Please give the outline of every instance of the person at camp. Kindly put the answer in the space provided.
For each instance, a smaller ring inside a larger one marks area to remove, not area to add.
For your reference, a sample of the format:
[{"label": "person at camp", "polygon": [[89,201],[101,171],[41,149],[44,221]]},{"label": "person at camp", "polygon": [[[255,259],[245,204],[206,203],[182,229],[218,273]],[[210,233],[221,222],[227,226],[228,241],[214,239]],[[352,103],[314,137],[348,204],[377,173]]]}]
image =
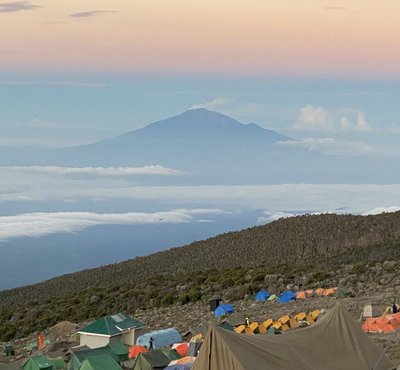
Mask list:
[{"label": "person at camp", "polygon": [[248,317],[246,317],[245,320],[245,324],[248,328],[250,326],[250,322]]},{"label": "person at camp", "polygon": [[152,337],[150,337],[149,342],[149,350],[155,349],[154,348],[154,338]]},{"label": "person at camp", "polygon": [[395,302],[393,302],[392,309],[392,313],[394,314],[398,312],[398,310],[397,306]]}]

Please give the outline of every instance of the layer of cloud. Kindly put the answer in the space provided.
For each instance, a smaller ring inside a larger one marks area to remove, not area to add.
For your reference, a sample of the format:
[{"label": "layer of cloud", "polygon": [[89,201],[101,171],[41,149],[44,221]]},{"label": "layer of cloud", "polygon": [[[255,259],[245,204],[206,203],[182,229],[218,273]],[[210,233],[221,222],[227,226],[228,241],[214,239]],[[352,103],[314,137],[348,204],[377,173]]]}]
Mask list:
[{"label": "layer of cloud", "polygon": [[364,216],[371,215],[375,215],[383,213],[391,213],[395,212],[400,211],[400,206],[391,206],[389,207],[378,207],[363,213]]},{"label": "layer of cloud", "polygon": [[26,10],[34,10],[40,8],[40,6],[32,3],[33,2],[27,1],[13,1],[15,2],[0,3],[0,13],[11,13]]},{"label": "layer of cloud", "polygon": [[301,108],[298,119],[293,126],[294,129],[308,131],[350,131],[369,132],[373,131],[373,126],[366,120],[365,113],[357,110],[349,109],[342,109],[338,111],[330,111],[327,109],[320,106],[308,105]]},{"label": "layer of cloud", "polygon": [[12,238],[23,237],[38,237],[58,233],[75,233],[90,227],[98,225],[110,225],[114,224],[125,225],[137,225],[173,223],[174,224],[194,222],[203,222],[209,220],[196,220],[195,215],[209,215],[218,214],[223,211],[216,209],[180,209],[165,212],[143,213],[139,212],[119,213],[107,213],[77,212],[68,212],[28,213],[11,216],[6,216],[0,217],[0,240],[4,241]]},{"label": "layer of cloud", "polygon": [[107,176],[122,176],[145,175],[164,175],[162,176],[180,175],[184,173],[184,172],[159,165],[148,165],[150,166],[136,167],[70,167],[48,166],[22,166],[0,167],[0,169],[12,171],[38,173],[56,175],[84,175]]},{"label": "layer of cloud", "polygon": [[102,14],[107,13],[114,13],[117,11],[111,10],[93,10],[91,11],[87,11],[74,13],[70,15],[71,17],[78,18],[84,18],[91,17]]},{"label": "layer of cloud", "polygon": [[267,211],[263,211],[263,215],[257,218],[257,224],[263,224],[278,220],[279,219],[283,218],[287,218],[296,216],[296,214],[292,213],[285,212],[281,211],[273,212]]},{"label": "layer of cloud", "polygon": [[359,142],[353,141],[340,140],[328,137],[326,138],[306,138],[299,140],[277,142],[277,145],[294,147],[306,149],[310,151],[318,151],[326,155],[349,156],[386,157],[400,157],[400,149],[397,147],[380,147]]},{"label": "layer of cloud", "polygon": [[199,104],[195,104],[191,106],[191,109],[198,109],[203,108],[211,110],[217,109],[222,107],[225,106],[232,101],[232,99],[223,97],[217,97],[213,99],[204,103]]}]

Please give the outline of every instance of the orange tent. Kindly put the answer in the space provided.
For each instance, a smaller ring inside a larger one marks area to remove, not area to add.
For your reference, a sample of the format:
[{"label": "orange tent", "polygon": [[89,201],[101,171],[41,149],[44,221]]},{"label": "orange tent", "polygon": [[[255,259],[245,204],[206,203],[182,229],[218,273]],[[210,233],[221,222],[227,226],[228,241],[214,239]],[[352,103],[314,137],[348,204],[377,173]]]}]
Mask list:
[{"label": "orange tent", "polygon": [[140,353],[148,351],[146,347],[137,345],[135,345],[131,347],[129,351],[129,358],[133,358],[137,357]]},{"label": "orange tent", "polygon": [[326,289],[323,293],[324,296],[329,296],[334,294],[335,290],[334,288],[330,288]]},{"label": "orange tent", "polygon": [[188,343],[181,343],[172,346],[172,349],[175,349],[181,357],[185,357],[187,355],[188,347]]},{"label": "orange tent", "polygon": [[310,297],[314,296],[315,292],[313,289],[308,289],[310,290],[306,290],[307,295]]},{"label": "orange tent", "polygon": [[301,291],[296,294],[296,299],[305,299],[306,297],[306,293],[305,291]]},{"label": "orange tent", "polygon": [[389,333],[400,329],[400,315],[389,314],[376,318],[368,318],[365,322],[362,327],[365,332],[379,333],[383,332],[384,333]]},{"label": "orange tent", "polygon": [[323,294],[325,290],[326,289],[320,288],[319,288],[315,290],[315,293],[320,296],[323,295]]}]

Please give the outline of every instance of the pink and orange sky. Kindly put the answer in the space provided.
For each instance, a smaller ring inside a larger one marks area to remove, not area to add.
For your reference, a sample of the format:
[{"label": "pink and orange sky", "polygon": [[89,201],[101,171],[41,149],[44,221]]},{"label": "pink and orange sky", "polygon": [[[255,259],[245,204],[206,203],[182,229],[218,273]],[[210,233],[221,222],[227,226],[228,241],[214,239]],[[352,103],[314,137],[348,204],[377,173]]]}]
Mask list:
[{"label": "pink and orange sky", "polygon": [[121,0],[112,1],[106,0],[67,0],[47,1],[33,0],[29,1],[0,1],[0,67],[3,71],[46,72],[58,71],[106,73],[207,74],[269,75],[286,76],[360,76],[387,77],[400,76],[400,23],[398,19],[400,4],[399,0],[347,0],[328,1],[320,0],[283,1],[279,0],[149,0],[143,1]]}]

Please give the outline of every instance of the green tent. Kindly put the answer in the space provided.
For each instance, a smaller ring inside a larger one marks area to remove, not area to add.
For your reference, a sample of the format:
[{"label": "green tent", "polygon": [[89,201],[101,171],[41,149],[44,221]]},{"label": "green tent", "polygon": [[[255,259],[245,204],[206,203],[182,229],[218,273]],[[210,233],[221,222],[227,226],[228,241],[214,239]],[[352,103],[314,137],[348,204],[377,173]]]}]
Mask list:
[{"label": "green tent", "polygon": [[347,289],[340,287],[339,287],[334,291],[333,296],[337,298],[342,298],[351,297],[352,295],[352,293]]},{"label": "green tent", "polygon": [[67,369],[70,370],[77,370],[85,360],[89,357],[97,356],[102,355],[107,355],[112,358],[118,363],[120,363],[119,357],[111,349],[108,345],[106,346],[93,349],[85,349],[81,350],[77,349],[71,349],[71,355],[69,363]]},{"label": "green tent", "polygon": [[139,354],[134,361],[132,370],[159,370],[163,369],[168,366],[170,361],[168,357],[164,355],[161,350],[153,350],[148,352]]},{"label": "green tent", "polygon": [[120,341],[118,340],[114,340],[116,341],[112,341],[107,345],[118,358],[120,362],[121,362],[125,361],[129,359],[129,347],[125,345]]},{"label": "green tent", "polygon": [[90,356],[82,362],[81,367],[80,365],[79,370],[121,370],[121,368],[118,364],[112,357],[108,355],[102,354],[103,355],[94,356]]},{"label": "green tent", "polygon": [[268,301],[273,301],[278,299],[279,298],[276,294],[272,294],[267,300]]},{"label": "green tent", "polygon": [[180,359],[181,357],[177,351],[175,350],[177,349],[161,349],[162,353],[171,361]]},{"label": "green tent", "polygon": [[63,370],[64,368],[64,360],[61,358],[57,358],[51,359],[46,356],[34,356],[36,357],[32,357],[25,362],[22,366],[22,370]]}]

